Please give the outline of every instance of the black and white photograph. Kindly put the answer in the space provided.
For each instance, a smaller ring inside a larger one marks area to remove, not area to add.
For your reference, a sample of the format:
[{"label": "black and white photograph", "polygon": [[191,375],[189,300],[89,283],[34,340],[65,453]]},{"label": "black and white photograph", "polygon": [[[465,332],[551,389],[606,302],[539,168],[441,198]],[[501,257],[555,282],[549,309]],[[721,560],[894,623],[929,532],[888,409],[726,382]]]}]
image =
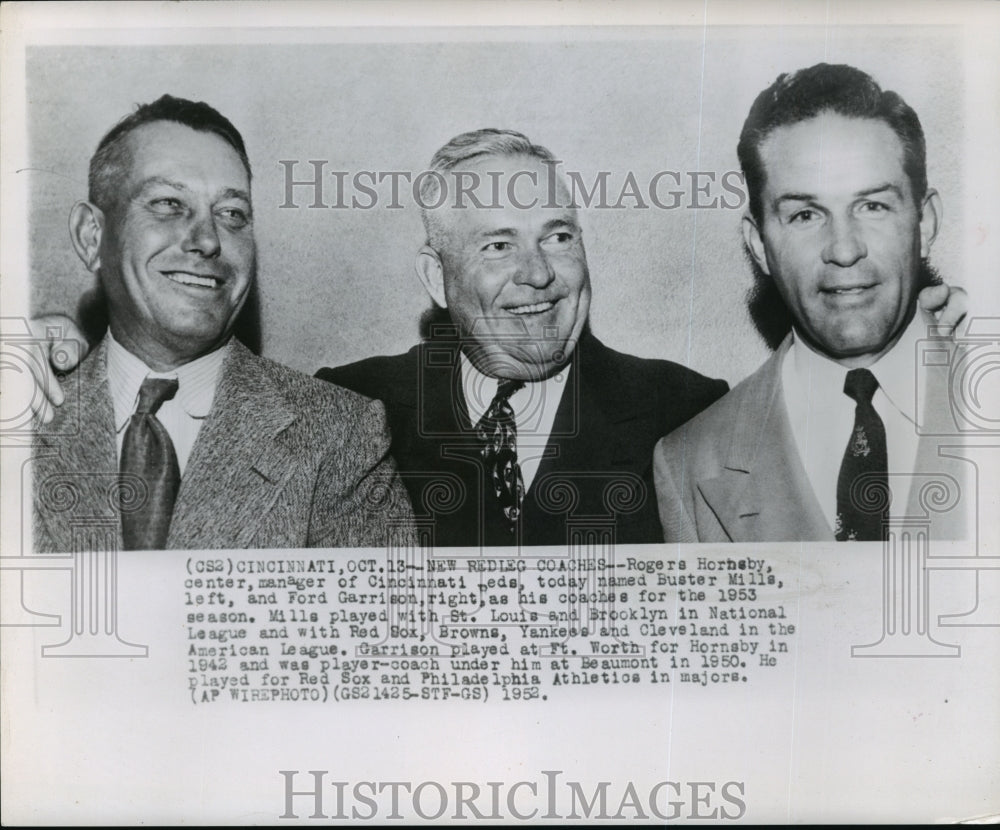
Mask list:
[{"label": "black and white photograph", "polygon": [[1000,8],[986,2],[865,4],[852,2],[183,3],[8,3],[1,9],[0,454],[3,823],[21,825],[711,822],[754,823],[998,821],[1000,811],[1000,291]]}]

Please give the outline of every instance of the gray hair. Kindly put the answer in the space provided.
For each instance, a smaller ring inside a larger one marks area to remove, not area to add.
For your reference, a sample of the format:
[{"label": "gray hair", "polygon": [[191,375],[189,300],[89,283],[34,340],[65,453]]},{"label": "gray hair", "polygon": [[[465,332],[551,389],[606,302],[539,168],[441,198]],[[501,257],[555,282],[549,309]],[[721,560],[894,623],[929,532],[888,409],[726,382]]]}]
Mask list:
[{"label": "gray hair", "polygon": [[444,175],[460,165],[480,157],[496,156],[500,157],[529,156],[551,164],[559,162],[546,147],[534,143],[525,135],[516,131],[491,128],[485,128],[456,135],[433,155],[428,172],[423,175],[419,190],[421,216],[427,236],[427,244],[438,251],[444,240],[444,232],[440,218],[436,214],[436,208],[442,205],[441,186],[445,179]]}]

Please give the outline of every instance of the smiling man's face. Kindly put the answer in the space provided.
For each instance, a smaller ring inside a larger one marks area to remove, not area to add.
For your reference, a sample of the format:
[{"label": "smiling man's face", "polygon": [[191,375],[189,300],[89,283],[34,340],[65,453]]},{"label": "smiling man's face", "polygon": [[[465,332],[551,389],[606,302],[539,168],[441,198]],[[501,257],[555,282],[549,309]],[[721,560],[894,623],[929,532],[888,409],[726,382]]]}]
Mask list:
[{"label": "smiling man's face", "polygon": [[219,136],[166,120],[143,125],[127,135],[129,166],[121,173],[116,201],[104,213],[97,267],[108,300],[110,328],[117,341],[155,370],[166,371],[216,349],[227,341],[254,278],[256,259],[248,174],[237,152]]},{"label": "smiling man's face", "polygon": [[920,259],[927,256],[937,228],[937,193],[929,190],[921,205],[915,201],[908,176],[903,167],[903,142],[886,122],[824,113],[805,121],[777,128],[763,140],[760,151],[765,173],[760,224],[744,219],[745,240],[759,266],[772,277],[795,320],[795,328],[813,348],[847,366],[868,366],[891,348],[913,317],[918,289]]},{"label": "smiling man's face", "polygon": [[591,294],[586,255],[575,209],[568,207],[569,195],[561,181],[555,181],[553,199],[549,166],[533,156],[488,157],[461,165],[456,171],[478,174],[481,185],[472,191],[479,204],[497,207],[478,207],[468,193],[462,196],[463,207],[456,208],[455,178],[448,177],[448,201],[441,209],[445,240],[437,254],[443,274],[444,303],[465,341],[464,350],[479,370],[490,376],[536,381],[556,373],[566,364],[586,323]]}]

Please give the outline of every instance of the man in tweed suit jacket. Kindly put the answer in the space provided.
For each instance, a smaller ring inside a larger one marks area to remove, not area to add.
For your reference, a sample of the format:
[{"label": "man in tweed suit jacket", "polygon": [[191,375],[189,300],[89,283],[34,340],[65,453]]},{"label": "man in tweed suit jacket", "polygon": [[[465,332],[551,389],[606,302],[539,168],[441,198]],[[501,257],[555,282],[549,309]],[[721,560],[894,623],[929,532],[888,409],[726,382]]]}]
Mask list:
[{"label": "man in tweed suit jacket", "polygon": [[97,274],[108,304],[109,331],[103,341],[63,383],[64,402],[51,421],[40,428],[34,461],[35,547],[39,552],[79,550],[93,525],[104,527],[106,546],[123,547],[119,510],[128,510],[128,477],[119,475],[122,434],[134,408],[139,387],[147,376],[178,377],[178,391],[157,413],[174,446],[181,476],[165,546],[172,549],[333,546],[376,546],[413,541],[412,511],[389,452],[389,437],[382,405],[256,356],[232,336],[233,325],[252,285],[257,264],[250,199],[250,170],[242,139],[229,121],[207,105],[164,96],[124,119],[103,138],[91,162],[89,199],[74,206],[70,221],[73,245],[88,269]]}]

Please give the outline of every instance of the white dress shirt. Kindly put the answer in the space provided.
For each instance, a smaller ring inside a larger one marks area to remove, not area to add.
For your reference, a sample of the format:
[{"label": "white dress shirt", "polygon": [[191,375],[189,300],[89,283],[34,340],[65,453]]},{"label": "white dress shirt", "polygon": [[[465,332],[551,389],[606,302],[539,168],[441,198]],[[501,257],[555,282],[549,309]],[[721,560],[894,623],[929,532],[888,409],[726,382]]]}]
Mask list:
[{"label": "white dress shirt", "polygon": [[[843,392],[847,368],[816,352],[793,332],[793,342],[782,364],[782,385],[785,403],[797,449],[820,506],[832,529],[836,526],[838,476],[848,441],[853,432],[856,402]],[[914,473],[918,446],[916,399],[917,344],[934,321],[919,310],[894,347],[869,368],[879,384],[871,403],[885,425],[888,468],[892,493],[890,516],[895,518],[905,514],[910,488],[893,474]]]},{"label": "white dress shirt", "polygon": [[107,372],[114,413],[119,463],[126,428],[137,406],[140,387],[146,378],[175,378],[179,381],[176,395],[162,404],[155,416],[168,432],[174,447],[182,476],[202,424],[210,412],[221,367],[229,348],[228,344],[168,373],[154,372],[141,360],[118,343],[108,332]]},{"label": "white dress shirt", "polygon": [[[556,374],[542,381],[528,382],[510,397],[509,401],[514,414],[517,432],[516,442],[517,456],[521,470],[525,494],[529,489],[542,460],[546,454],[545,449],[550,438],[560,401],[569,376],[570,364]],[[464,354],[460,352],[460,360],[462,389],[470,421],[474,425],[478,423],[489,408],[499,386],[499,379],[482,374]]]}]

